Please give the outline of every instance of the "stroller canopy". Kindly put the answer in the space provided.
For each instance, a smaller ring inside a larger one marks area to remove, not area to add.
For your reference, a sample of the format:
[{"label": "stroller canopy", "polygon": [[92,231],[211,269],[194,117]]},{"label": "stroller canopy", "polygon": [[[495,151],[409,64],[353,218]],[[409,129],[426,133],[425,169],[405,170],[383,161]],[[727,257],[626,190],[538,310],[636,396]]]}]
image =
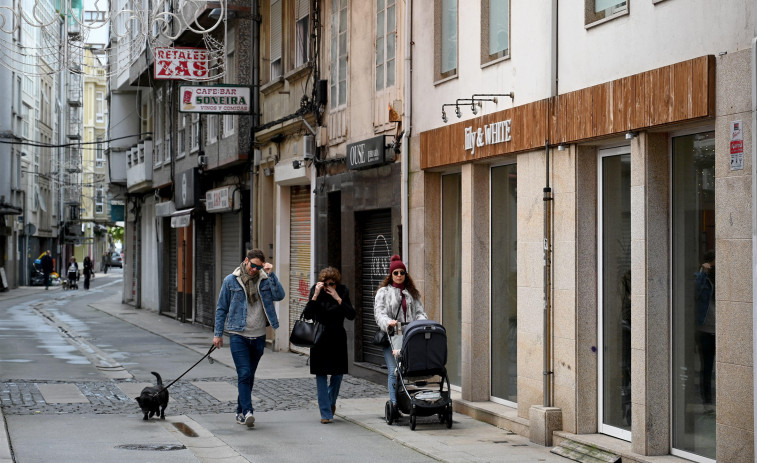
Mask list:
[{"label": "stroller canopy", "polygon": [[403,375],[409,376],[446,375],[447,347],[446,329],[436,321],[428,320],[418,320],[410,323],[405,329],[402,343],[400,369]]}]

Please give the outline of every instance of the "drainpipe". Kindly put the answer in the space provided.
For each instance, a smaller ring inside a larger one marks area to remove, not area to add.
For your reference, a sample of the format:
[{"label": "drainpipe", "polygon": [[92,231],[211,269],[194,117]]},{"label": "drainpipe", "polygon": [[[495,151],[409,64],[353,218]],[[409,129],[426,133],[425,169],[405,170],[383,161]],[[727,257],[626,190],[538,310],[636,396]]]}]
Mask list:
[{"label": "drainpipe", "polygon": [[[552,219],[553,197],[549,181],[550,173],[550,152],[549,147],[550,125],[550,111],[547,111],[547,121],[546,125],[547,131],[545,143],[546,171],[546,185],[543,191],[544,213],[544,241],[543,245],[544,267],[544,298],[543,321],[543,407],[552,407],[552,384],[553,380],[552,361],[552,254],[553,250],[552,237],[553,224]],[[551,27],[551,41],[550,64],[551,75],[550,86],[550,102],[554,103],[558,94],[558,0],[552,0]]]},{"label": "drainpipe", "polygon": [[[755,0],[753,16],[754,38],[752,39],[751,54],[752,100],[751,114],[752,124],[752,190],[752,238],[753,242],[752,253],[753,305],[753,354],[757,356],[757,247],[753,245],[757,242],[757,176],[755,175],[754,160],[757,159],[757,136],[755,135],[757,128],[757,0]],[[753,369],[753,397],[757,396],[757,369]],[[757,402],[753,402],[753,422],[757,427]],[[754,438],[754,461],[757,461],[757,434]]]},{"label": "drainpipe", "polygon": [[412,55],[412,0],[407,0],[406,3],[404,32],[405,32],[405,59],[403,88],[404,111],[403,123],[405,127],[402,137],[401,144],[401,203],[402,235],[401,239],[402,245],[401,254],[405,262],[408,263],[408,251],[409,247],[408,240],[409,214],[409,147],[412,125]]},{"label": "drainpipe", "polygon": [[251,234],[250,240],[253,248],[262,248],[258,241],[258,219],[256,216],[256,198],[257,178],[259,169],[254,165],[255,141],[255,129],[260,123],[260,97],[259,93],[260,85],[260,25],[261,21],[259,5],[259,0],[253,0],[251,3],[252,8],[251,12],[252,22],[252,36],[251,51],[252,57],[251,61],[252,65],[252,116],[251,127],[250,150],[253,158],[250,175],[250,208]]}]

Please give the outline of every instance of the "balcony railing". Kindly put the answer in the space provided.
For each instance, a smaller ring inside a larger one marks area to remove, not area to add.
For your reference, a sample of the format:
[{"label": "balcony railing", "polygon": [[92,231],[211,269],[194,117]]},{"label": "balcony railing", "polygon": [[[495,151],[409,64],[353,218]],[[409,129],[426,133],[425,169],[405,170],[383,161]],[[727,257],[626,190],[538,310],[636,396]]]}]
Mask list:
[{"label": "balcony railing", "polygon": [[151,140],[144,140],[130,149],[127,153],[127,188],[129,192],[138,192],[147,190],[152,187],[153,157]]}]

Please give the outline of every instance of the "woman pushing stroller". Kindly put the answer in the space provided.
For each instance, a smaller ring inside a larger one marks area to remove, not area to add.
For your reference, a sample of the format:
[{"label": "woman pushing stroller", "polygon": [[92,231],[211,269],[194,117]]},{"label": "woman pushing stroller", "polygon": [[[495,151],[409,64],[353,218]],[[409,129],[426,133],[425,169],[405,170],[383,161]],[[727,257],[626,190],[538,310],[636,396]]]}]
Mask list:
[{"label": "woman pushing stroller", "polygon": [[[376,293],[374,304],[374,317],[379,329],[390,334],[396,329],[398,322],[402,325],[418,320],[424,320],[428,318],[420,299],[420,295],[399,255],[393,255],[390,262],[389,275],[384,279]],[[396,372],[397,364],[396,357],[400,351],[390,345],[382,347],[388,371],[388,388],[394,416],[399,417],[400,413],[397,407],[397,379]]]}]

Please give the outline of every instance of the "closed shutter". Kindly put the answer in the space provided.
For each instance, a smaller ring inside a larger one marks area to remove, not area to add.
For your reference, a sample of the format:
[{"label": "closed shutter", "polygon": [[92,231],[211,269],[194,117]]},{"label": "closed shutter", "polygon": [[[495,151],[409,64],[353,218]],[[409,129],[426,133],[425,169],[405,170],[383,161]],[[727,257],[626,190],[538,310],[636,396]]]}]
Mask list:
[{"label": "closed shutter", "polygon": [[196,309],[195,323],[213,327],[216,306],[215,291],[214,233],[215,221],[213,215],[206,215],[203,219],[195,221],[196,227],[195,269],[196,281],[195,285]]},{"label": "closed shutter", "polygon": [[270,44],[271,62],[275,61],[281,58],[282,52],[282,4],[281,0],[271,0],[270,12],[271,18],[270,22],[271,26],[271,40]]},{"label": "closed shutter", "polygon": [[177,229],[168,227],[167,231],[168,237],[169,264],[168,273],[169,277],[168,284],[168,299],[169,301],[168,312],[172,314],[176,314],[177,300],[177,295],[178,287],[177,283],[178,267],[178,250]]},{"label": "closed shutter", "polygon": [[222,278],[234,271],[244,259],[242,255],[241,244],[241,214],[229,213],[225,213],[221,215],[221,272]]},{"label": "closed shutter", "polygon": [[388,274],[392,250],[391,211],[387,209],[365,214],[361,219],[361,250],[360,263],[362,271],[360,276],[361,292],[361,338],[363,361],[379,365],[385,364],[382,349],[371,342],[375,333],[378,329],[374,316],[374,300],[376,291],[381,283]]},{"label": "closed shutter", "polygon": [[[310,186],[293,186],[291,190],[290,219],[290,271],[289,300],[289,315],[290,327],[299,318],[307,302],[310,286],[311,234],[310,207]],[[299,350],[295,346],[290,346],[293,350]]]},{"label": "closed shutter", "polygon": [[297,0],[296,6],[297,6],[296,16],[296,20],[300,20],[309,14],[310,6],[310,0]]}]

